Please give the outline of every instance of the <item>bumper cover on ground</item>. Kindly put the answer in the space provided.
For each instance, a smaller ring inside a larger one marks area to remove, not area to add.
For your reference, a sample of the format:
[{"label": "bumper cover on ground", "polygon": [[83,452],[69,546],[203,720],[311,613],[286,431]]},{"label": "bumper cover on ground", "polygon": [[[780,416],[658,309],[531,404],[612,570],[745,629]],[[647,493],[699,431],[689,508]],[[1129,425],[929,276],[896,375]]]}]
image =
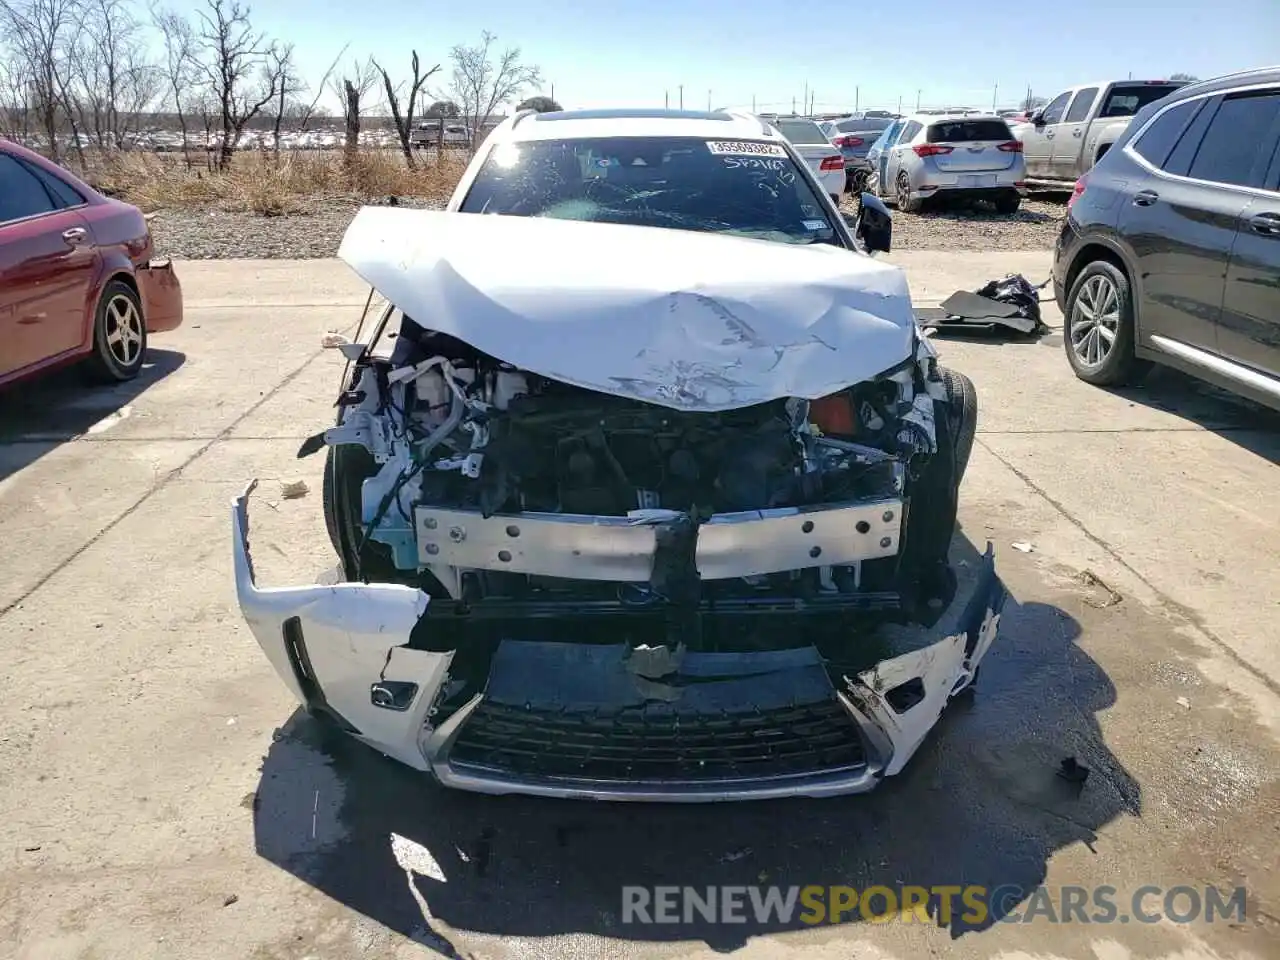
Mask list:
[{"label": "bumper cover on ground", "polygon": [[301,702],[391,758],[434,774],[444,785],[482,792],[616,800],[701,801],[860,793],[901,770],[937,721],[947,702],[972,682],[978,664],[994,639],[1005,597],[989,546],[971,590],[942,639],[857,672],[834,673],[812,646],[744,653],[689,653],[655,669],[653,661],[624,646],[504,640],[493,657],[485,689],[439,723],[438,707],[455,653],[410,648],[410,637],[430,603],[425,593],[401,585],[350,583],[279,588],[257,587],[248,546],[247,501],[253,485],[233,502],[234,567],[238,600],[253,633],[281,677]]}]

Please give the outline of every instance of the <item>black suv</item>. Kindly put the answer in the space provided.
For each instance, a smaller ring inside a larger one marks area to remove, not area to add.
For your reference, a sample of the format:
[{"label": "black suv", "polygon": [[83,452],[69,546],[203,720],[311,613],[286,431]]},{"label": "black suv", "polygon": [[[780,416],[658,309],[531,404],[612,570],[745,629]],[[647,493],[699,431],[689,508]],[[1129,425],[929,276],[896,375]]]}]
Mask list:
[{"label": "black suv", "polygon": [[1122,137],[1076,185],[1064,226],[1055,246],[1054,283],[1056,298],[1066,319],[1064,340],[1068,359],[1078,378],[1097,385],[1118,385],[1135,378],[1152,361],[1163,363],[1280,410],[1280,68],[1269,68],[1188,85],[1140,110]]}]

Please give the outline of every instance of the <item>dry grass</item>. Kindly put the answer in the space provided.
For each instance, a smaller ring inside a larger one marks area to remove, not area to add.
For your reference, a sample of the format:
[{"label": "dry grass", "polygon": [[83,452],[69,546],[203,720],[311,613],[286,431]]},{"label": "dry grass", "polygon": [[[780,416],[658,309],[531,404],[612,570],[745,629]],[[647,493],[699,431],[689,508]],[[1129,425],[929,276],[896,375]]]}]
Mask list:
[{"label": "dry grass", "polygon": [[248,151],[235,154],[228,170],[210,172],[200,162],[190,170],[180,154],[122,153],[94,159],[88,180],[98,187],[149,212],[164,208],[203,207],[235,212],[251,212],[265,216],[281,216],[301,212],[318,201],[360,201],[391,196],[444,201],[450,195],[467,162],[464,155],[425,156],[415,169],[409,169],[401,153],[391,150],[361,150],[348,159],[342,151],[282,151],[279,156]]}]

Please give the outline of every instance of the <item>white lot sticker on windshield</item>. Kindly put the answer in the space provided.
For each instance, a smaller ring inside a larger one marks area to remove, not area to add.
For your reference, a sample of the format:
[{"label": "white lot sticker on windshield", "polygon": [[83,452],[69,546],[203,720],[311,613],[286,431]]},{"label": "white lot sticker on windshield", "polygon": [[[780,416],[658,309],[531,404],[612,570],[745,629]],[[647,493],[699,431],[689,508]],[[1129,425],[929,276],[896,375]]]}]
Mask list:
[{"label": "white lot sticker on windshield", "polygon": [[828,228],[828,224],[822,220],[806,220],[802,222],[805,229],[809,231],[819,231]]},{"label": "white lot sticker on windshield", "polygon": [[786,153],[781,144],[748,141],[707,141],[707,146],[710,153],[717,155],[763,156],[774,157],[785,157]]}]

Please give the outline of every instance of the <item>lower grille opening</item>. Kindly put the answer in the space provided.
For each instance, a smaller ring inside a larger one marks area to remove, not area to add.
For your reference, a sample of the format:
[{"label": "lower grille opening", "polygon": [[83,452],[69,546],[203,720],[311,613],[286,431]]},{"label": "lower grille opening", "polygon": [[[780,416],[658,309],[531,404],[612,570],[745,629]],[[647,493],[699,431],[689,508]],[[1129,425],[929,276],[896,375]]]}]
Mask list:
[{"label": "lower grille opening", "polygon": [[725,780],[788,777],[851,771],[865,767],[866,757],[856,724],[836,699],[775,709],[711,713],[679,711],[659,702],[612,711],[539,710],[482,701],[465,723],[450,750],[449,761],[454,766],[483,768],[521,777],[637,783],[710,782]]}]

